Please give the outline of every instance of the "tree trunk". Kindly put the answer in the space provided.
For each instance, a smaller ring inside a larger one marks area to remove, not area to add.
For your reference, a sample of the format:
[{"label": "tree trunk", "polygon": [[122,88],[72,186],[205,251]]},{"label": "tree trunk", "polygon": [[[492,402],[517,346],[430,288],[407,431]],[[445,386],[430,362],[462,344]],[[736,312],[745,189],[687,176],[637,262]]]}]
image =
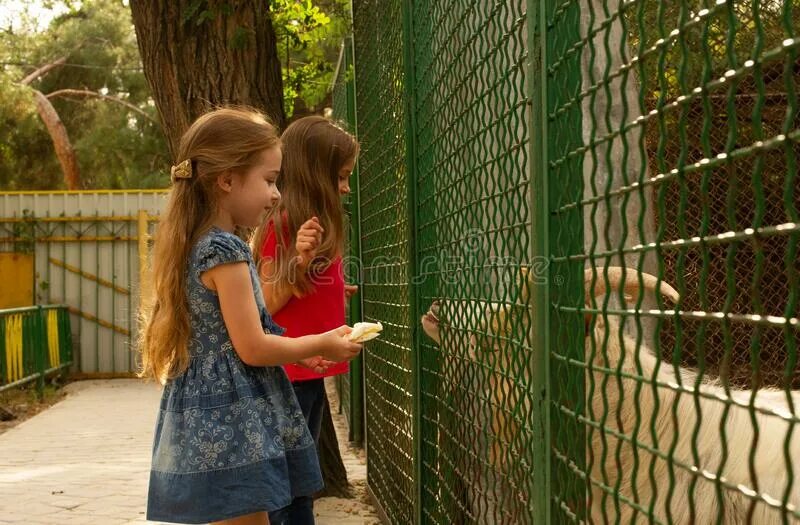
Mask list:
[{"label": "tree trunk", "polygon": [[[640,87],[634,68],[628,73],[609,80],[608,75],[619,71],[630,58],[622,17],[609,18],[614,14],[607,11],[603,0],[592,0],[594,10],[585,9],[581,11],[581,39],[591,39],[596,52],[592,54],[587,45],[583,48],[581,64],[583,84],[581,88],[583,92],[602,82],[607,82],[609,89],[598,89],[594,97],[588,96],[582,100],[583,130],[584,145],[618,131],[645,114],[640,99]],[[647,188],[640,197],[639,191],[627,192],[628,200],[623,210],[621,194],[598,203],[594,216],[589,205],[584,210],[585,253],[590,253],[592,242],[597,241],[594,252],[605,252],[655,241],[655,220],[652,190]],[[598,159],[594,162],[591,149],[584,155],[584,200],[604,195],[610,178],[611,182],[610,193],[650,176],[646,156],[639,146],[644,134],[644,126],[636,126],[595,148]],[[630,253],[611,259],[609,264],[624,265],[635,270],[643,257],[643,271],[655,273],[656,267],[655,253]],[[609,225],[608,238],[599,232],[597,240],[591,237],[593,221],[601,233],[607,221]],[[644,212],[643,223],[639,228],[638,218]],[[621,171],[623,158],[626,158],[625,172]],[[610,163],[604,159],[609,148]],[[627,225],[623,228],[623,217],[627,217]],[[593,192],[592,181],[597,189],[597,194]],[[595,34],[589,37],[590,30]]]},{"label": "tree trunk", "polygon": [[[628,37],[622,18],[607,10],[603,0],[591,0],[592,8],[581,10],[580,33],[581,39],[591,39],[596,52],[592,55],[589,46],[584,46],[581,59],[582,91],[586,91],[603,82],[608,83],[608,89],[598,89],[594,97],[585,97],[582,102],[582,127],[584,144],[591,144],[593,139],[605,137],[620,130],[644,115],[644,108],[640,99],[640,80],[636,76],[636,68],[609,80],[609,75],[620,70],[630,60],[631,54],[628,47]],[[589,254],[595,241],[594,253],[608,252],[656,241],[655,207],[652,188],[648,187],[641,191],[626,192],[627,203],[622,195],[614,195],[597,203],[596,208],[586,206],[583,213],[584,227],[584,253]],[[650,177],[647,157],[644,153],[644,127],[637,125],[594,148],[598,159],[593,161],[591,148],[585,153],[583,166],[584,196],[586,200],[605,195]],[[598,265],[608,264],[624,266],[635,272],[641,265],[643,272],[657,274],[657,254],[653,251],[643,252],[632,252],[596,261]],[[645,345],[655,344],[656,321],[652,318],[641,318],[640,322]],[[628,335],[635,338],[638,331],[632,318],[624,324]],[[646,296],[641,307],[646,310],[658,307],[653,297]],[[614,308],[620,305],[614,296],[608,307]],[[597,226],[596,239],[592,235],[592,222]]]},{"label": "tree trunk", "polygon": [[347,477],[347,473],[341,455],[328,399],[326,394],[318,449],[321,469],[323,476],[325,487],[316,497],[333,497],[348,498],[352,497]]},{"label": "tree trunk", "polygon": [[298,97],[295,102],[294,111],[287,124],[304,117],[315,115],[324,116],[325,109],[332,106],[332,93],[328,93],[323,100],[314,106],[310,107],[306,105],[304,100]]},{"label": "tree trunk", "polygon": [[280,62],[277,55],[276,40],[266,1],[242,0],[226,13],[225,3],[213,0],[203,4],[208,8],[208,16],[196,8],[197,3],[190,0],[132,0],[130,4],[145,75],[151,88],[170,149],[175,154],[182,134],[193,120],[211,108],[225,104],[252,106],[265,112],[279,128],[283,129],[285,123]]}]

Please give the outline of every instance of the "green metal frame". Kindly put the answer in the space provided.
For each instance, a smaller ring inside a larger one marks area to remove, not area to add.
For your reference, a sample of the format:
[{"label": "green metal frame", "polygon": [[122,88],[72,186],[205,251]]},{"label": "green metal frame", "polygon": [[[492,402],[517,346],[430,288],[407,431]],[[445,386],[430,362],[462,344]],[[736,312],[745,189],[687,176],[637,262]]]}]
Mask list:
[{"label": "green metal frame", "polygon": [[[413,320],[419,319],[417,275],[418,269],[416,242],[418,203],[414,174],[418,173],[417,166],[416,107],[415,88],[417,81],[415,76],[414,59],[416,50],[414,44],[414,0],[403,0],[402,13],[402,21],[404,60],[404,94],[405,116],[406,174],[407,232],[408,238],[406,259],[408,280],[409,318]],[[415,523],[421,523],[423,514],[422,451],[422,395],[423,389],[421,368],[419,324],[409,323],[411,346],[411,381],[413,392],[412,424],[414,473],[414,509]]]},{"label": "green metal frame", "polygon": [[[549,229],[548,177],[536,176],[537,172],[548,172],[547,144],[548,128],[547,108],[546,33],[547,19],[544,5],[538,0],[528,0],[528,34],[529,64],[530,130],[538,127],[541,131],[535,139],[529,141],[530,159],[529,171],[530,175],[531,239],[531,258],[542,257],[549,261],[550,248]],[[542,313],[533,317],[531,339],[534,350],[533,357],[534,372],[531,388],[534,393],[534,405],[537,409],[532,420],[534,443],[532,448],[533,464],[531,497],[534,514],[541,518],[542,523],[552,523],[550,496],[552,492],[550,455],[551,443],[550,355],[550,297],[549,284],[551,280],[549,263],[544,269],[543,284],[533,287],[531,300],[533,310]]]}]

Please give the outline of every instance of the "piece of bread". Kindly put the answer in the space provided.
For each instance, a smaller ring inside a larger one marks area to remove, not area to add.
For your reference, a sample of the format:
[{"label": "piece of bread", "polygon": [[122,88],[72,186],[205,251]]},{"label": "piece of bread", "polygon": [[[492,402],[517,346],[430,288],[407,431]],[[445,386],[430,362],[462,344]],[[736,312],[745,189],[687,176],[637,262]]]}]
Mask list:
[{"label": "piece of bread", "polygon": [[357,322],[353,327],[352,332],[348,335],[348,339],[353,342],[362,343],[378,337],[383,328],[380,322],[379,323],[361,322]]}]

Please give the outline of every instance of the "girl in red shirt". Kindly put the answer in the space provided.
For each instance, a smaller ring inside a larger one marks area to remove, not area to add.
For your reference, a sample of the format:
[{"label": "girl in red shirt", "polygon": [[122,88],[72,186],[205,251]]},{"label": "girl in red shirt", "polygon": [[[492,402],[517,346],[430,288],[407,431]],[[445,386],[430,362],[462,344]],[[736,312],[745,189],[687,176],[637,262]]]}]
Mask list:
[{"label": "girl in red shirt", "polygon": [[[326,118],[311,116],[296,120],[282,133],[283,161],[277,185],[282,197],[279,205],[275,207],[254,236],[254,250],[267,308],[276,323],[286,329],[284,336],[293,337],[322,333],[340,326],[345,323],[345,300],[357,291],[357,286],[345,285],[342,260],[345,235],[341,197],[350,192],[349,179],[360,147],[355,138]],[[323,378],[348,372],[348,363],[333,363],[317,357],[284,367],[293,385],[314,440],[318,442],[326,397]],[[307,495],[294,500],[290,506],[270,514],[270,523],[287,523],[293,525],[314,524],[313,499]]]}]

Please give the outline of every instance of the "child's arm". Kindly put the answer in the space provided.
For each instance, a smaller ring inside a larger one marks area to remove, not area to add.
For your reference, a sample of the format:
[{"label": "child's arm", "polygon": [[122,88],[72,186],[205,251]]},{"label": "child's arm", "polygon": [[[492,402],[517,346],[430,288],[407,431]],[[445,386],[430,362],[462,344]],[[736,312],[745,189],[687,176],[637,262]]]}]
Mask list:
[{"label": "child's arm", "polygon": [[263,260],[261,266],[260,274],[262,290],[266,307],[271,316],[283,308],[295,294],[294,288],[291,286],[278,287],[274,279],[276,268],[275,260]]},{"label": "child's arm", "polygon": [[344,289],[345,287],[345,299],[349,299],[358,292],[359,287],[357,285],[353,285],[345,284]]},{"label": "child's arm", "polygon": [[254,296],[249,270],[246,262],[219,265],[203,273],[201,278],[206,286],[217,292],[224,321],[235,350],[243,362],[251,366],[275,366],[292,363],[308,357],[321,356],[332,361],[345,361],[356,357],[361,350],[361,345],[349,342],[345,337],[351,330],[347,325],[322,334],[295,338],[288,338],[264,333]]},{"label": "child's arm", "polygon": [[[260,274],[261,284],[267,310],[273,315],[282,309],[292,297],[299,295],[291,282],[288,286],[277,286],[276,277],[276,265],[273,259],[265,259],[262,263]],[[308,266],[315,256],[324,231],[317,218],[313,217],[304,223],[297,232],[295,245],[298,253],[296,264],[296,271],[301,274],[306,272]]]}]

